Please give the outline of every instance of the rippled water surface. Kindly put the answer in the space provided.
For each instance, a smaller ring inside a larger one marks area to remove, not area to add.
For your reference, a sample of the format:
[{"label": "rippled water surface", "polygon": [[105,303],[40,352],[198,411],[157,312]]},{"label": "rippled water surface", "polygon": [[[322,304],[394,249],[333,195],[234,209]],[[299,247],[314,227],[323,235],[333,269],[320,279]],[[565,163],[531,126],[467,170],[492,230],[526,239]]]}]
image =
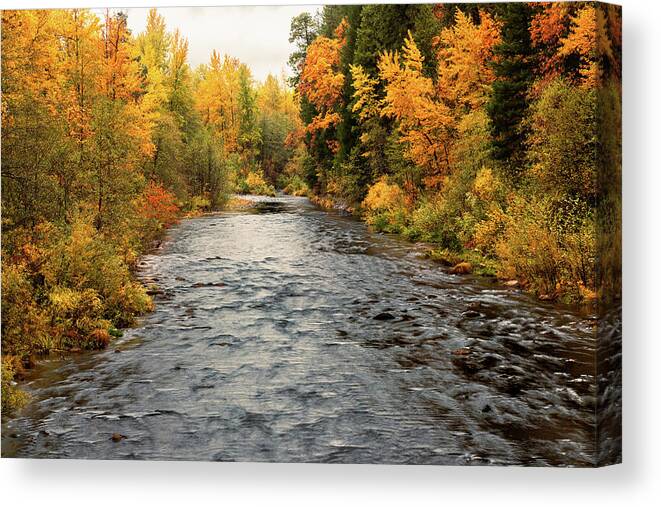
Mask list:
[{"label": "rippled water surface", "polygon": [[[420,257],[420,249],[397,239],[371,232],[357,220],[316,209],[303,198],[282,197],[260,200],[255,209],[185,220],[173,229],[160,251],[143,259],[140,276],[159,285],[164,293],[156,297],[156,310],[104,351],[41,363],[26,386],[34,400],[17,418],[3,422],[2,456],[79,458],[310,462],[454,464],[591,465],[595,454],[594,322],[569,310],[542,304],[525,295],[484,280],[452,275]],[[112,434],[126,436],[114,442]]]}]

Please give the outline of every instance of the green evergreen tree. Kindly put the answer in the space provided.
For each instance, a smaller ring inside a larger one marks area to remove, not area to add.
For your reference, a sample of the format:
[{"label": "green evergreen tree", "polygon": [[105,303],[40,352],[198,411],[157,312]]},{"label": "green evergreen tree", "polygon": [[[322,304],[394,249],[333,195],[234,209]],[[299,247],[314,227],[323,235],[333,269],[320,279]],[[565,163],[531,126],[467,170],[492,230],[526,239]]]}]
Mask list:
[{"label": "green evergreen tree", "polygon": [[515,178],[521,173],[525,155],[525,144],[526,134],[522,122],[528,107],[527,95],[533,78],[533,50],[530,37],[529,28],[533,8],[527,3],[505,3],[497,9],[498,18],[502,22],[501,43],[494,48],[497,59],[493,65],[496,76],[487,110],[491,122],[492,150],[494,158],[504,163],[505,171],[509,176]]},{"label": "green evergreen tree", "polygon": [[342,103],[340,111],[342,119],[337,128],[337,139],[339,142],[339,149],[336,155],[336,161],[341,162],[346,159],[357,141],[355,129],[357,122],[354,114],[351,110],[354,91],[350,77],[350,66],[353,61],[357,38],[358,27],[361,21],[361,13],[364,6],[356,5],[349,5],[345,6],[334,6],[343,8],[337,13],[342,15],[340,19],[346,18],[349,24],[349,27],[346,35],[347,41],[342,53],[340,68],[345,77],[344,85],[342,95]]},{"label": "green evergreen tree", "polygon": [[299,79],[302,63],[305,59],[308,47],[319,33],[319,18],[309,13],[305,12],[293,18],[290,25],[289,43],[294,44],[296,48],[289,58],[288,63],[293,72],[293,76],[289,80],[292,87],[296,86]]},{"label": "green evergreen tree", "polygon": [[425,73],[430,76],[434,76],[436,65],[436,59],[432,41],[434,37],[438,35],[440,28],[440,23],[434,14],[432,5],[400,5],[396,4],[382,5],[364,5],[361,14],[360,26],[358,28],[353,64],[360,65],[367,71],[372,74],[376,73],[376,64],[378,55],[385,51],[395,51],[401,48],[408,31],[412,32],[417,45],[425,58]]}]

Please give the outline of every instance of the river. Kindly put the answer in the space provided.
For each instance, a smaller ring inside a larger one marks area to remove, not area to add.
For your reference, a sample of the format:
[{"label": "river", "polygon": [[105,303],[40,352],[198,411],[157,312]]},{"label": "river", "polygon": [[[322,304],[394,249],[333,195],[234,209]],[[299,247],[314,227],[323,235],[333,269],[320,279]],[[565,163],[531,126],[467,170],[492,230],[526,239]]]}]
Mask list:
[{"label": "river", "polygon": [[139,276],[158,285],[164,293],[155,298],[156,309],[104,350],[44,361],[34,369],[25,385],[33,400],[17,417],[3,421],[2,455],[8,457],[366,463],[559,465],[588,467],[595,461],[595,320],[570,308],[541,303],[523,293],[477,277],[453,275],[421,256],[421,247],[369,230],[363,223],[340,213],[322,211],[300,197],[256,198],[255,208],[187,219],[171,229],[160,250],[142,258]]}]

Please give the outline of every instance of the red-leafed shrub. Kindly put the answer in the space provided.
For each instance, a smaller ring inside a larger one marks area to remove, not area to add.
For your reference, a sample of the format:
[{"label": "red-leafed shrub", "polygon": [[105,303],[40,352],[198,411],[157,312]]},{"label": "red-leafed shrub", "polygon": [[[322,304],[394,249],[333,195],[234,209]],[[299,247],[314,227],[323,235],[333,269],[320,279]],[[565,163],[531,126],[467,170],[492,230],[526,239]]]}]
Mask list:
[{"label": "red-leafed shrub", "polygon": [[177,221],[179,210],[175,195],[157,183],[150,181],[143,192],[142,207],[141,213],[145,219],[155,221],[166,228]]}]

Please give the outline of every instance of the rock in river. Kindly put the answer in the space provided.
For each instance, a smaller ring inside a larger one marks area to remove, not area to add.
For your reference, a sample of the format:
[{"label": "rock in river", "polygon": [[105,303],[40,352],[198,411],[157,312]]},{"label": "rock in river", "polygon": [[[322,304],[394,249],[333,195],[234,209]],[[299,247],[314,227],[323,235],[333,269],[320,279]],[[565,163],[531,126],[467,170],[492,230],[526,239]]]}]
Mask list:
[{"label": "rock in river", "polygon": [[373,320],[385,321],[389,320],[393,320],[397,317],[388,312],[382,312],[373,317]]}]

